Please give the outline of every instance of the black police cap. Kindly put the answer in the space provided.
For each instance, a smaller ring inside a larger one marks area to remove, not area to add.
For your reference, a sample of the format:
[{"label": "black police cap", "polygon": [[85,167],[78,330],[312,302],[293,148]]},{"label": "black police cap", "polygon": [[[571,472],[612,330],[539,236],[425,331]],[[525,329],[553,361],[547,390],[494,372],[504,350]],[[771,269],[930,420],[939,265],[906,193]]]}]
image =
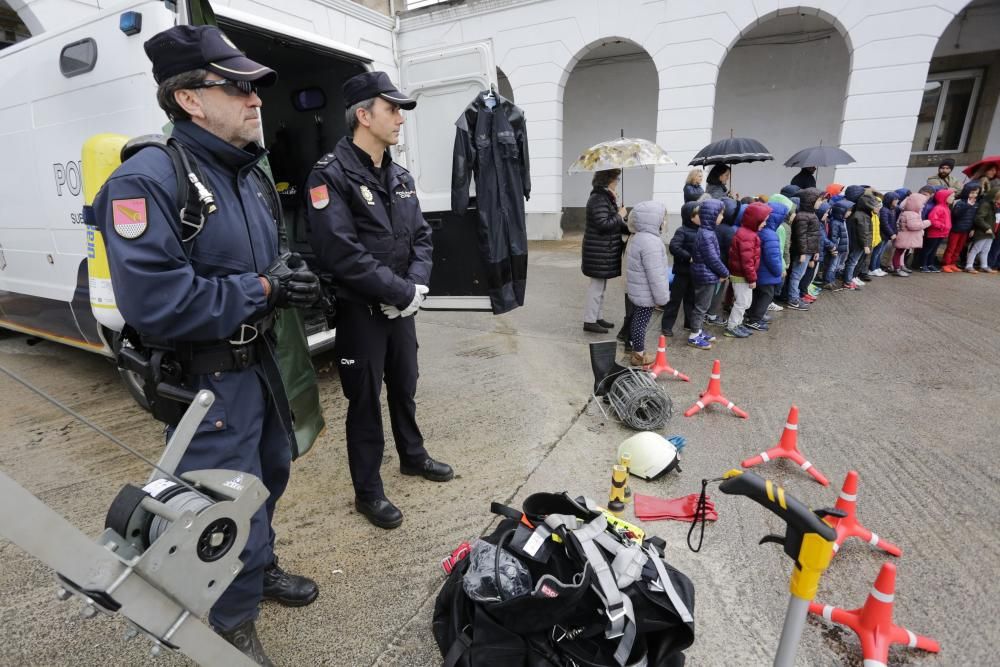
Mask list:
[{"label": "black police cap", "polygon": [[152,62],[154,79],[158,83],[178,74],[198,69],[207,69],[226,79],[241,81],[253,81],[262,86],[272,85],[277,79],[277,72],[250,59],[219,29],[213,26],[179,25],[156,34],[144,44],[145,52]]},{"label": "black police cap", "polygon": [[406,110],[412,110],[416,105],[416,100],[407,96],[396,88],[386,73],[381,71],[374,71],[358,74],[344,82],[343,89],[345,108],[349,108],[359,102],[377,97],[381,98]]}]

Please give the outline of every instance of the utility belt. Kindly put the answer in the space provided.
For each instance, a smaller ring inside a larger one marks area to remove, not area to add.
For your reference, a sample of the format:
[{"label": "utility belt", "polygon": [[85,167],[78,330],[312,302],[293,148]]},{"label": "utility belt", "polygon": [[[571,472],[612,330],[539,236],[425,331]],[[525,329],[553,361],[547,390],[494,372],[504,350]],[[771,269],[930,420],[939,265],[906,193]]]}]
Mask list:
[{"label": "utility belt", "polygon": [[274,325],[274,316],[270,313],[266,318],[252,325],[243,324],[235,336],[228,340],[205,343],[176,343],[174,347],[174,356],[185,376],[205,375],[220,372],[239,371],[247,369],[260,361],[263,357],[266,346],[265,337],[269,335]]},{"label": "utility belt", "polygon": [[227,340],[208,342],[172,342],[153,339],[143,336],[127,325],[121,334],[123,341],[119,348],[117,363],[120,368],[137,374],[143,381],[143,392],[153,417],[175,427],[197,393],[192,389],[191,377],[201,375],[244,370],[260,362],[266,353],[266,336],[270,335],[274,325],[274,315],[270,314],[254,324],[243,324],[234,336]]}]

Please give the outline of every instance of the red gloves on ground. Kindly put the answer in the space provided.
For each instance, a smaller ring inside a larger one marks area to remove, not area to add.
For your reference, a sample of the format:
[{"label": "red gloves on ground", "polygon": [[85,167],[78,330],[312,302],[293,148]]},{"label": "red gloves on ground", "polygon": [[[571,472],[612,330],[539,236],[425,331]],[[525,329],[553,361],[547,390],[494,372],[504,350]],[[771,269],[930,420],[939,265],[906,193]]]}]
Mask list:
[{"label": "red gloves on ground", "polygon": [[[695,518],[695,513],[698,502],[699,494],[693,493],[683,497],[671,499],[666,499],[638,494],[634,494],[634,511],[637,518],[644,521],[663,520],[673,520],[687,522],[693,522]],[[718,519],[713,502],[706,496],[706,508],[705,519],[714,521]]]}]

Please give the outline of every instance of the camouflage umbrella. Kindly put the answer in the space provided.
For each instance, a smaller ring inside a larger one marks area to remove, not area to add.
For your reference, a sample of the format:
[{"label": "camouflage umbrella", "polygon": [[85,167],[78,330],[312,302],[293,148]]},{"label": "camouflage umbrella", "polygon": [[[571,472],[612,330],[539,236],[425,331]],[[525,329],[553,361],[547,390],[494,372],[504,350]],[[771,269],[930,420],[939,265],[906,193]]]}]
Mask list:
[{"label": "camouflage umbrella", "polygon": [[[613,169],[623,169],[676,164],[661,147],[654,143],[643,139],[623,137],[600,143],[587,149],[569,169],[568,173],[592,172]],[[620,180],[622,187],[621,198],[624,202],[624,178]]]},{"label": "camouflage umbrella", "polygon": [[587,149],[569,169],[568,173],[590,172],[611,169],[622,169],[676,164],[658,144],[643,139],[633,138],[620,138],[600,143]]}]

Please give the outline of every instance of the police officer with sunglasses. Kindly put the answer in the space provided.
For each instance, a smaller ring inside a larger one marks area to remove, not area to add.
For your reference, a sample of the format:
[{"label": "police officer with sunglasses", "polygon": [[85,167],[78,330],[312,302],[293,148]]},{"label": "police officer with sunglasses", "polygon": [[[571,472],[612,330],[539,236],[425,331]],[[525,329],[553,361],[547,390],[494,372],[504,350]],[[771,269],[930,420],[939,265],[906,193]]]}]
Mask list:
[{"label": "police officer with sunglasses", "polygon": [[270,665],[254,626],[262,598],[290,606],[307,606],[319,595],[315,582],[280,569],[274,550],[273,511],[287,484],[294,437],[290,411],[277,368],[272,327],[275,308],[308,307],[319,297],[319,280],[297,256],[279,253],[277,195],[259,163],[266,153],[260,146],[261,128],[259,86],[272,85],[277,73],[247,58],[218,28],[207,26],[176,26],[154,36],[144,46],[153,66],[159,104],[174,124],[173,135],[197,169],[214,202],[195,232],[185,229],[178,216],[178,184],[171,154],[154,146],[141,149],[114,172],[95,200],[94,213],[106,243],[117,304],[127,324],[147,343],[168,346],[182,368],[183,384],[193,390],[210,389],[216,398],[176,471],[218,468],[233,469],[259,476],[271,495],[252,519],[251,534],[240,557],[245,567],[212,608],[209,619],[216,631],[259,664]]}]

